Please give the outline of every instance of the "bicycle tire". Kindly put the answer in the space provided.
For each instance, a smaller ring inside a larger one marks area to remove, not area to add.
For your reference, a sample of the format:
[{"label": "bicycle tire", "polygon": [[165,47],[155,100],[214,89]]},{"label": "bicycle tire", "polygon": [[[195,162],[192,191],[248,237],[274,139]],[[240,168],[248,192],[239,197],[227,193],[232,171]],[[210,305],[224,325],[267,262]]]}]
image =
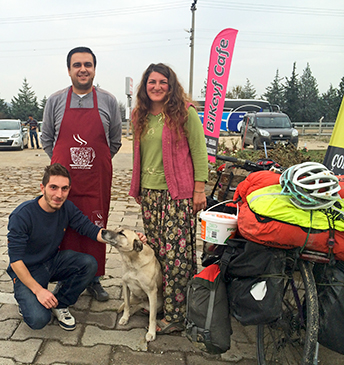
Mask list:
[{"label": "bicycle tire", "polygon": [[[315,282],[312,270],[312,263],[298,259],[297,264],[297,270],[293,271],[285,281],[283,300],[283,312],[281,318],[275,322],[257,327],[257,355],[258,365],[284,364],[287,365],[313,365],[318,335],[318,328],[319,318],[317,294]],[[297,298],[299,298],[299,306],[297,306]]]}]

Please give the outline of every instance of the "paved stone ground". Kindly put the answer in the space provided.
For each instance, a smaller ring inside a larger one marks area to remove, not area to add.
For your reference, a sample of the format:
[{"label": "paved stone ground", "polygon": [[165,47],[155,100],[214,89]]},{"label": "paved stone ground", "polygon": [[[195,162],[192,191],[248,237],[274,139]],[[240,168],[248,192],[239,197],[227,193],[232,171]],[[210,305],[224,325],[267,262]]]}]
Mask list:
[{"label": "paved stone ground", "polygon": [[[148,317],[141,315],[134,315],[127,326],[118,326],[117,309],[121,302],[121,264],[119,255],[114,248],[108,247],[106,271],[102,284],[109,291],[111,299],[107,302],[101,303],[93,300],[85,291],[71,310],[77,321],[76,331],[67,332],[60,328],[55,319],[43,330],[33,331],[24,323],[18,313],[18,308],[14,299],[12,284],[5,270],[8,264],[6,236],[8,216],[13,209],[22,202],[35,197],[40,193],[39,186],[44,166],[50,163],[43,151],[31,150],[17,152],[0,151],[0,330],[0,365],[25,364],[44,364],[103,365],[118,364],[123,365],[142,364],[159,365],[163,363],[167,365],[202,365],[206,363],[214,365],[227,364],[250,365],[256,364],[255,343],[255,328],[242,326],[232,319],[233,333],[230,351],[218,356],[208,355],[195,348],[186,338],[184,333],[172,335],[159,336],[156,341],[146,344],[145,339],[145,327],[148,323]],[[142,231],[140,210],[134,199],[128,196],[130,178],[131,154],[130,142],[124,139],[121,151],[113,160],[114,172],[110,213],[108,228],[114,228],[119,225]],[[320,364],[342,364],[344,358],[325,349],[320,350]],[[198,256],[200,256],[202,244],[198,238]]]}]

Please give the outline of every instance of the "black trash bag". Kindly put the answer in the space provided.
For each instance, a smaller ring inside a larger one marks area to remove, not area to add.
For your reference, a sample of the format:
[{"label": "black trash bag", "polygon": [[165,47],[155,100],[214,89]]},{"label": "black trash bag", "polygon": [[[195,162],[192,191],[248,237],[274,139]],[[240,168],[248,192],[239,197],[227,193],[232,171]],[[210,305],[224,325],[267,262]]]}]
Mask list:
[{"label": "black trash bag", "polygon": [[269,323],[278,319],[282,314],[282,304],[284,281],[284,276],[286,261],[286,251],[281,249],[272,248],[261,245],[242,239],[233,239],[228,242],[228,246],[222,256],[220,262],[221,274],[227,282],[227,292],[231,313],[242,325],[256,325]]},{"label": "black trash bag", "polygon": [[319,324],[318,341],[321,345],[341,354],[344,354],[344,333],[343,329],[344,323],[344,262],[338,260],[334,266],[320,264],[316,264],[314,268],[314,275],[317,286],[319,309]]},{"label": "black trash bag", "polygon": [[220,271],[217,264],[213,264],[202,270],[199,274],[195,275],[188,285],[187,299],[186,324],[186,336],[192,342],[194,346],[210,354],[218,354],[226,352],[230,347],[230,337],[232,333],[231,322],[225,283],[221,279]]}]

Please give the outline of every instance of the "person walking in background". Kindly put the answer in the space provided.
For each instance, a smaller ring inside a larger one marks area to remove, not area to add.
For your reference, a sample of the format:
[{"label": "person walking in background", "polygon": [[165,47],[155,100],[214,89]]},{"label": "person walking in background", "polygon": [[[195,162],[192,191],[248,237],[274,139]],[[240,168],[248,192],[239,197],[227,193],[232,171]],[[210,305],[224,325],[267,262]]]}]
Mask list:
[{"label": "person walking in background", "polygon": [[30,114],[28,118],[29,118],[25,125],[29,125],[29,131],[31,146],[32,149],[34,149],[34,138],[36,143],[36,148],[39,149],[41,148],[39,144],[38,138],[38,134],[37,133],[39,128],[37,120],[33,119],[33,116]]},{"label": "person walking in background", "polygon": [[[42,146],[51,159],[52,163],[59,162],[69,170],[73,181],[73,185],[68,198],[94,223],[100,227],[106,227],[108,218],[111,194],[112,168],[112,157],[117,153],[121,146],[122,126],[119,107],[116,98],[108,92],[98,87],[93,87],[96,65],[96,56],[88,47],[78,47],[71,50],[67,56],[67,69],[73,85],[55,93],[48,98],[44,111],[41,140]],[[105,245],[97,244],[87,238],[81,236],[74,230],[68,229],[61,245],[61,250],[71,249],[76,251],[90,254],[95,257],[98,263],[98,270],[94,279],[87,289],[96,300],[105,301],[109,299],[109,295],[101,285],[99,279],[105,272],[105,266],[106,254]]]},{"label": "person walking in background", "polygon": [[132,117],[134,137],[134,152],[132,180],[129,195],[133,196],[138,204],[141,204],[144,228],[148,243],[153,249],[162,267],[164,279],[164,318],[157,322],[157,335],[183,330],[186,307],[186,295],[187,283],[197,271],[196,260],[196,213],[206,207],[205,183],[208,178],[208,166],[207,153],[203,128],[197,112],[181,86],[174,71],[165,64],[159,63],[150,65],[144,73],[137,92],[136,103]]}]

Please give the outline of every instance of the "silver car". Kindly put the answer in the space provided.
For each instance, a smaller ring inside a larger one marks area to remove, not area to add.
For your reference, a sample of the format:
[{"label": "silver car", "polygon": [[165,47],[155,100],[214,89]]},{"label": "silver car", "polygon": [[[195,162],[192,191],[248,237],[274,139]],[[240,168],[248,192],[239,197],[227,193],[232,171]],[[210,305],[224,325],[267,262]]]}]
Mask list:
[{"label": "silver car", "polygon": [[21,120],[9,119],[0,119],[0,149],[6,148],[7,149],[13,149],[22,150],[28,147],[28,138],[27,127],[22,127]]}]

